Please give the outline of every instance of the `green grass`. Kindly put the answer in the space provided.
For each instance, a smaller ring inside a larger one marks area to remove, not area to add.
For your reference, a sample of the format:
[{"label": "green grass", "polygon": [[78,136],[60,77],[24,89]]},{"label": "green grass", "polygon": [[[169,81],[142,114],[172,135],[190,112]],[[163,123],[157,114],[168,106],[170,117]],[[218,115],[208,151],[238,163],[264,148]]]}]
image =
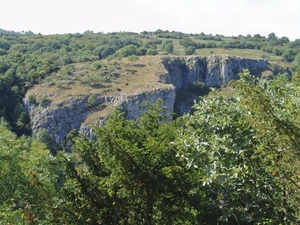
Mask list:
[{"label": "green grass", "polygon": [[208,56],[212,54],[221,55],[237,56],[247,58],[261,58],[263,54],[264,53],[260,50],[252,49],[232,49],[214,48],[204,48],[202,49],[198,49],[196,50],[196,54],[202,56]]}]

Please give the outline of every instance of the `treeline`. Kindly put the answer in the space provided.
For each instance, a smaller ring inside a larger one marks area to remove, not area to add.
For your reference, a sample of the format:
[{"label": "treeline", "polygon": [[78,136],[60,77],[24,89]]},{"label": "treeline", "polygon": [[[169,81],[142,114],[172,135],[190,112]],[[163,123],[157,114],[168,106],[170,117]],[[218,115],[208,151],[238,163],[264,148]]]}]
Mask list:
[{"label": "treeline", "polygon": [[[190,55],[194,54],[196,49],[207,48],[214,48],[235,49],[233,48],[242,49],[258,49],[264,52],[273,54],[277,56],[282,56],[282,60],[285,61],[290,62],[294,61],[295,57],[299,52],[300,42],[298,38],[294,41],[290,41],[288,37],[285,36],[281,37],[277,37],[275,33],[271,33],[266,37],[259,34],[243,36],[243,35],[234,36],[230,36],[230,37],[218,34],[214,35],[210,34],[205,34],[203,31],[199,34],[185,34],[181,32],[162,30],[158,29],[157,31],[151,32],[144,31],[140,34],[145,38],[149,38],[154,36],[158,38],[176,39],[180,39],[180,44],[185,47],[186,51],[185,52],[186,55]],[[201,42],[202,39],[206,42]]]},{"label": "treeline", "polygon": [[154,105],[144,104],[148,108],[137,121],[126,120],[122,110],[116,110],[104,126],[93,129],[96,140],[88,139],[72,131],[67,137],[72,144],[72,152],[59,151],[55,154],[50,154],[50,150],[36,138],[18,137],[9,130],[9,125],[2,120],[0,127],[0,189],[0,219],[3,224],[155,224],[274,224],[299,224],[300,220],[299,208],[300,196],[299,155],[300,125],[299,98],[300,84],[299,73],[294,73],[292,77],[286,74],[277,76],[272,80],[260,79],[250,75],[246,70],[240,75],[241,79],[230,84],[234,91],[231,99],[220,96],[215,92],[209,97],[203,97],[200,102],[194,105],[194,114],[181,117],[174,121],[170,121],[171,115],[163,115],[163,102],[159,100]]}]

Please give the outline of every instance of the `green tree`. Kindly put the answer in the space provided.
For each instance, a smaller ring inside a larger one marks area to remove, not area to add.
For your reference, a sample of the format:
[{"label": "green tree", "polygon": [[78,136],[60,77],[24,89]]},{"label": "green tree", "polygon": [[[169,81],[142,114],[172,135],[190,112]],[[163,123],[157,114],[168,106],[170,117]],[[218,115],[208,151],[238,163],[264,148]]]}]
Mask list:
[{"label": "green tree", "polygon": [[162,50],[164,50],[168,52],[168,53],[172,53],[174,49],[173,41],[171,40],[165,40],[167,41],[163,42],[162,46]]},{"label": "green tree", "polygon": [[55,219],[55,205],[60,204],[57,200],[57,170],[55,158],[51,157],[48,151],[43,144],[33,141],[32,139],[23,137],[19,138],[7,128],[7,124],[2,120],[0,124],[0,187],[1,191],[0,196],[1,201],[0,206],[0,217],[1,223],[8,224],[39,224],[52,223]]},{"label": "green tree", "polygon": [[300,71],[300,53],[298,53],[295,57],[294,62],[293,60],[293,65],[292,70],[299,73]]},{"label": "green tree", "polygon": [[181,39],[180,39],[179,43],[186,48],[190,46],[192,46],[196,47],[197,45],[197,43],[193,41],[190,37],[185,37]]},{"label": "green tree", "polygon": [[155,47],[150,47],[149,49],[148,47],[146,54],[149,55],[157,55],[157,51]]},{"label": "green tree", "polygon": [[241,95],[241,103],[245,106],[243,109],[244,114],[247,115],[247,120],[256,131],[256,136],[259,140],[260,144],[256,152],[262,156],[262,165],[270,171],[278,188],[275,197],[275,202],[277,203],[274,207],[278,215],[278,220],[282,223],[287,220],[289,224],[297,224],[300,220],[300,216],[299,211],[293,209],[299,208],[300,191],[298,170],[300,170],[299,155],[298,156],[299,146],[300,129],[299,122],[299,108],[296,103],[299,99],[298,93],[300,89],[299,82],[291,83],[289,77],[284,74],[277,76],[271,81],[260,80],[255,86],[237,82],[233,83],[237,90],[240,97]]},{"label": "green tree", "polygon": [[168,53],[172,53],[174,49],[174,45],[172,43],[168,43],[165,47],[165,49]]},{"label": "green tree", "polygon": [[278,76],[275,80],[268,81],[251,76],[248,70],[241,74],[241,80],[230,83],[235,90],[234,96],[230,99],[220,96],[204,98],[194,106],[194,114],[183,118],[185,126],[178,139],[182,146],[180,155],[192,166],[198,167],[199,179],[203,183],[205,193],[204,204],[198,206],[201,224],[252,224],[256,223],[275,224],[297,224],[300,220],[298,208],[300,195],[298,170],[300,165],[298,153],[299,147],[299,108],[297,107],[299,87],[290,82],[286,76]]},{"label": "green tree", "polygon": [[196,48],[193,46],[188,46],[185,50],[185,54],[188,55],[193,55],[195,52]]},{"label": "green tree", "polygon": [[127,46],[126,46],[120,49],[116,52],[117,55],[121,57],[127,57],[133,55],[137,55],[137,50],[138,50],[137,46],[133,45],[129,45]]},{"label": "green tree", "polygon": [[288,49],[283,53],[282,57],[284,61],[291,62],[294,60],[295,55],[293,50],[292,49]]},{"label": "green tree", "polygon": [[92,107],[91,108],[96,106],[97,104],[97,95],[93,94],[92,94],[88,97],[87,102],[88,107]]},{"label": "green tree", "polygon": [[195,224],[195,209],[191,206],[193,183],[194,182],[192,169],[187,168],[184,160],[177,156],[177,150],[174,144],[176,137],[176,127],[170,123],[165,123],[169,116],[162,115],[161,101],[157,104],[148,106],[149,108],[137,122],[126,120],[119,111],[115,111],[106,124],[102,127],[95,128],[96,141],[88,140],[84,138],[75,139],[74,154],[70,154],[82,163],[77,165],[70,159],[63,157],[67,168],[65,192],[68,197],[66,206],[72,209],[73,217],[69,217],[69,223],[78,224],[164,224]]},{"label": "green tree", "polygon": [[42,128],[41,128],[35,133],[34,138],[35,140],[45,144],[47,148],[48,149],[49,149],[52,154],[55,155],[57,151],[57,147],[53,139],[47,130],[48,129]]}]

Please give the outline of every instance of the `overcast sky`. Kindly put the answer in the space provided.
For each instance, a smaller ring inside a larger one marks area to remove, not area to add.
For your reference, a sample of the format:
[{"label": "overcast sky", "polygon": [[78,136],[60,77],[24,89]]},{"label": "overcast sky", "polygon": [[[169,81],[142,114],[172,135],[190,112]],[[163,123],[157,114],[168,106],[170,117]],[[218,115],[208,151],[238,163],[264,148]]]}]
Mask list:
[{"label": "overcast sky", "polygon": [[131,31],[135,32],[148,31],[154,31],[158,29],[188,33],[222,34],[227,36],[236,35],[259,34],[266,36],[273,32],[279,37],[286,36],[292,40],[300,38],[300,1],[296,0],[1,0],[0,28],[7,30],[22,31],[31,31],[44,34],[69,33],[83,32],[87,30],[91,30],[95,32],[100,32]]}]

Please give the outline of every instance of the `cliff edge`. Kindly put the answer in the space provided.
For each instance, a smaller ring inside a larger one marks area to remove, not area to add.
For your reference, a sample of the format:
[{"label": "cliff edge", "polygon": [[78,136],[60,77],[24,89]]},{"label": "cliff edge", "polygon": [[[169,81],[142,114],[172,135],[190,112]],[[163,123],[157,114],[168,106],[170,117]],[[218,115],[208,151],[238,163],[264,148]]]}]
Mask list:
[{"label": "cliff edge", "polygon": [[[201,81],[207,86],[218,86],[227,85],[230,80],[238,79],[238,73],[244,69],[248,69],[252,72],[261,71],[265,70],[268,63],[265,59],[249,59],[237,57],[221,56],[212,55],[207,58],[202,58],[197,56],[181,57],[142,57],[131,66],[124,62],[120,62],[118,68],[118,77],[114,80],[105,85],[96,88],[82,89],[82,85],[75,86],[77,81],[74,81],[74,85],[64,89],[61,88],[45,86],[45,84],[37,85],[28,91],[24,99],[24,108],[30,113],[33,135],[41,128],[46,128],[57,145],[61,144],[65,139],[67,134],[73,129],[78,130],[87,136],[92,137],[92,126],[103,124],[107,117],[115,107],[121,106],[126,110],[128,119],[135,119],[140,115],[143,109],[139,106],[144,100],[153,103],[160,98],[164,100],[166,108],[166,113],[174,112],[174,105],[181,92],[179,90],[188,90],[191,83]],[[194,100],[182,102],[179,113],[189,112]],[[33,96],[44,96],[45,100],[38,103],[31,100]],[[114,89],[113,82],[119,85]],[[91,96],[93,96],[93,101],[91,105]]]}]

